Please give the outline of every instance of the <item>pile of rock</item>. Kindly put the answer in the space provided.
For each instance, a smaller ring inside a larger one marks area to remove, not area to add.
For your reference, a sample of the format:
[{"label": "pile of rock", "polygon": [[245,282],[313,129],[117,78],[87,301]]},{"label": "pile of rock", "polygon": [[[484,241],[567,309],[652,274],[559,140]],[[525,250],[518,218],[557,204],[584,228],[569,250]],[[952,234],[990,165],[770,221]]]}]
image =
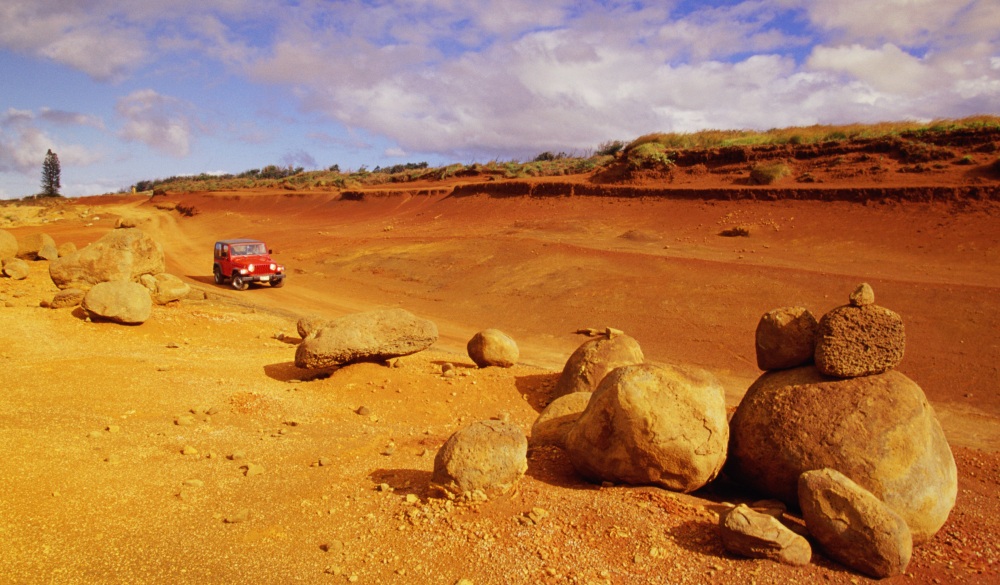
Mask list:
[{"label": "pile of rock", "polygon": [[728,436],[723,388],[709,372],[693,368],[646,363],[639,342],[616,329],[606,328],[603,333],[587,330],[594,338],[582,344],[567,361],[555,389],[556,398],[539,416],[531,430],[531,446],[553,445],[565,450],[577,472],[589,481],[658,486],[686,493],[698,489],[717,476],[725,459]]},{"label": "pile of rock", "polygon": [[902,573],[908,561],[911,546],[929,540],[944,523],[956,500],[957,472],[952,453],[930,404],[917,384],[894,369],[902,359],[906,340],[901,316],[875,304],[872,288],[864,283],[850,297],[850,303],[832,310],[817,321],[802,307],[776,309],[763,316],[756,332],[757,363],[767,371],[749,388],[730,421],[729,457],[725,469],[727,476],[749,488],[801,509],[811,534],[831,557],[871,576],[884,577]]}]

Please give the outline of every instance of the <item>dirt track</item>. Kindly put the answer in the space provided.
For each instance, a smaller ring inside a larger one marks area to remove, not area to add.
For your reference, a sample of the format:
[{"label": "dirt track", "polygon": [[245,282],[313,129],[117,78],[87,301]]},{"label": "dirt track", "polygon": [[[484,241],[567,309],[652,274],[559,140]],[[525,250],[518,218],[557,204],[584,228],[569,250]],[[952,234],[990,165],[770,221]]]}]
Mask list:
[{"label": "dirt track", "polygon": [[[644,488],[592,486],[579,480],[557,450],[533,451],[528,476],[515,493],[468,508],[450,509],[425,493],[435,451],[454,430],[474,420],[503,415],[529,429],[566,357],[584,339],[570,333],[580,327],[615,326],[638,338],[649,360],[700,365],[721,378],[732,407],[756,375],[752,333],[762,312],[781,305],[803,304],[819,315],[840,304],[862,280],[873,285],[878,303],[900,312],[907,326],[907,349],[901,370],[925,388],[960,462],[960,500],[941,534],[916,552],[908,574],[889,583],[989,583],[998,579],[1000,400],[996,392],[1000,297],[1000,210],[994,202],[703,201],[657,197],[452,197],[448,187],[417,196],[413,190],[370,192],[360,200],[345,200],[333,192],[242,192],[82,199],[7,228],[18,236],[38,231],[81,246],[104,235],[118,217],[134,218],[163,244],[170,270],[208,294],[208,298],[155,309],[152,320],[136,328],[86,322],[79,313],[38,308],[55,290],[41,261],[25,282],[0,279],[3,363],[9,379],[0,407],[0,451],[7,470],[0,480],[0,564],[11,569],[0,582],[267,582],[456,583],[652,583],[858,583],[866,580],[818,556],[804,570],[730,557],[719,547],[714,524],[720,501],[747,498],[723,484],[687,497]],[[379,306],[401,306],[437,323],[443,337],[432,351],[402,359],[400,369],[361,363],[314,381],[291,364],[295,344],[273,338],[277,332],[295,336],[295,319],[310,312],[333,316]],[[211,242],[240,236],[265,237],[292,273],[285,288],[237,291],[211,283]],[[466,340],[485,327],[499,327],[519,341],[523,363],[510,370],[475,370],[463,352]],[[717,235],[734,225],[750,228],[747,238]],[[440,364],[458,363],[460,376],[443,379]],[[160,208],[178,204],[197,210],[191,218]],[[525,518],[536,507],[549,515],[536,525]],[[250,474],[248,463],[262,466],[263,474]],[[320,456],[335,463],[317,468]]]}]

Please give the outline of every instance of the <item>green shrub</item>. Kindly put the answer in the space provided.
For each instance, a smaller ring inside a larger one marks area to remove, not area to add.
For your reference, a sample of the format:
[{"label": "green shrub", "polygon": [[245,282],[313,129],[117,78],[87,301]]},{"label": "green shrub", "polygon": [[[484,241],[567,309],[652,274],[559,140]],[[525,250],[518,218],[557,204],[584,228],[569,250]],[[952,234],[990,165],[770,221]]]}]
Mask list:
[{"label": "green shrub", "polygon": [[626,155],[629,166],[636,169],[643,168],[648,168],[669,167],[674,163],[670,158],[665,146],[658,142],[644,142],[636,146],[632,147],[627,151]]},{"label": "green shrub", "polygon": [[768,185],[776,183],[785,177],[791,175],[791,169],[786,163],[768,163],[755,165],[751,170],[750,177],[753,183],[763,185]]}]

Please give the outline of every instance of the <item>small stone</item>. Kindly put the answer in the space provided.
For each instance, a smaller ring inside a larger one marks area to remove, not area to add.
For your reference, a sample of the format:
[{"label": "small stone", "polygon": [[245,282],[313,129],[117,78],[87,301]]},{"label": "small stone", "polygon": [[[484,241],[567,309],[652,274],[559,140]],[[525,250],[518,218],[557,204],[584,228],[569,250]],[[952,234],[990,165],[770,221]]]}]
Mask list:
[{"label": "small stone", "polygon": [[332,460],[328,457],[323,456],[325,457],[320,457],[316,463],[320,466],[329,466],[332,464]]},{"label": "small stone", "polygon": [[250,517],[250,513],[248,509],[242,509],[237,512],[229,516],[225,517],[224,522],[228,524],[232,524],[241,523],[247,521]]},{"label": "small stone", "polygon": [[377,486],[377,491],[384,492],[392,492],[393,488],[387,483],[382,483]]},{"label": "small stone", "polygon": [[199,488],[204,486],[204,481],[197,479],[188,479],[183,482],[184,486],[188,487],[192,487]]},{"label": "small stone", "polygon": [[412,494],[407,494],[405,499],[408,504],[414,504],[418,502],[419,502],[419,497],[414,494],[410,493]]},{"label": "small stone", "polygon": [[116,454],[112,454],[105,458],[105,462],[112,464],[116,464],[120,463],[121,459],[119,455]]},{"label": "small stone", "polygon": [[244,476],[249,477],[260,475],[264,473],[264,469],[262,465],[257,464],[253,463],[249,463],[241,467],[244,471]]},{"label": "small stone", "polygon": [[372,413],[371,412],[369,408],[365,406],[361,406],[355,411],[358,415],[363,416],[368,416]]},{"label": "small stone", "polygon": [[185,445],[181,451],[182,455],[197,455],[198,453],[197,449],[192,446],[188,445]]},{"label": "small stone", "polygon": [[190,426],[195,425],[197,421],[193,416],[187,415],[182,415],[175,418],[174,424],[178,426]]},{"label": "small stone", "polygon": [[861,283],[849,297],[850,305],[857,307],[861,307],[874,304],[875,299],[872,287],[867,283]]},{"label": "small stone", "polygon": [[217,414],[218,414],[219,410],[217,407],[213,406],[204,411],[206,415],[213,416]]},{"label": "small stone", "polygon": [[99,431],[90,431],[87,436],[92,439],[100,438],[104,435]]},{"label": "small stone", "polygon": [[110,433],[116,433],[120,432],[120,427],[117,425],[109,425],[105,430]]},{"label": "small stone", "polygon": [[229,457],[229,459],[235,461],[242,460],[246,458],[246,456],[245,452],[241,451],[234,451]]}]

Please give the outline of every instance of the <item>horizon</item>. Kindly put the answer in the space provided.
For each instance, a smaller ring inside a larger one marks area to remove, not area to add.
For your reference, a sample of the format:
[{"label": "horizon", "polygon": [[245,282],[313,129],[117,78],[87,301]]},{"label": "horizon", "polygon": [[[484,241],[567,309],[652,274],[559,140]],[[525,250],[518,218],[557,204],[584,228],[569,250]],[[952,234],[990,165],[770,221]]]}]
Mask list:
[{"label": "horizon", "polygon": [[58,0],[9,0],[0,9],[0,69],[8,81],[0,107],[0,200],[38,194],[45,151],[51,148],[61,158],[63,195],[71,197],[116,192],[141,180],[205,174],[233,174],[270,165],[322,170],[335,164],[346,170],[422,161],[432,165],[530,159],[542,152],[587,152],[602,143],[657,132],[695,132],[708,129],[761,130],[780,127],[952,119],[1000,113],[1000,7],[989,0],[810,3],[806,0],[630,2],[468,2],[433,0],[380,3],[359,1],[174,0],[151,6],[125,6],[106,0],[71,7]]}]

